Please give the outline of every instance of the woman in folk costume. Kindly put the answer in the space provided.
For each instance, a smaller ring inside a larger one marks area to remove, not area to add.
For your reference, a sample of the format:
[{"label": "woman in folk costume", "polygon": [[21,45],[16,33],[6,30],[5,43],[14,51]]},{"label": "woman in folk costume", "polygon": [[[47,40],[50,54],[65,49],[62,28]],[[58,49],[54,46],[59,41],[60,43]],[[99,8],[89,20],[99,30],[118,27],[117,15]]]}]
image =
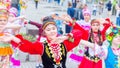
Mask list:
[{"label": "woman in folk costume", "polygon": [[[9,65],[10,61],[9,63],[10,59],[9,60],[11,54],[12,56],[13,52],[13,51],[11,47],[10,46],[9,42],[3,42],[5,41],[9,40],[8,35],[11,35],[3,31],[4,28],[8,22],[8,9],[7,11],[6,6],[2,5],[0,5],[0,68],[9,68]],[[3,37],[4,37],[4,41],[3,41]]]},{"label": "woman in folk costume", "polygon": [[111,27],[107,30],[106,35],[107,41],[105,41],[103,45],[106,46],[106,50],[104,50],[105,54],[104,58],[105,60],[105,67],[108,68],[120,68],[120,27],[112,26],[114,27]]},{"label": "woman in folk costume", "polygon": [[[11,34],[15,35],[19,33],[20,28],[22,27],[22,23],[20,17],[18,20],[17,18],[18,10],[16,8],[12,7],[9,9],[9,16],[7,25],[9,25],[7,26],[13,25],[12,28],[8,28],[8,26],[5,31],[10,33]],[[14,52],[11,56],[10,61],[11,61],[10,66],[12,68],[20,68],[20,61],[18,57],[19,50],[13,46],[14,47],[12,47]]]},{"label": "woman in folk costume", "polygon": [[[64,36],[62,35],[59,36],[57,32],[57,28],[54,21],[52,20],[47,20],[43,23],[42,27],[44,35],[44,36],[48,39],[43,42],[39,42],[39,41],[34,42],[34,43],[29,41],[25,39],[20,35],[16,35],[16,37],[12,37],[9,41],[11,41],[11,43],[16,47],[17,47],[21,50],[25,52],[27,52],[31,54],[38,54],[42,55],[42,60],[44,67],[45,68],[66,68],[66,64],[65,66],[67,53],[68,52],[72,49],[77,46],[80,41],[82,42],[80,43],[87,45],[85,44],[89,44],[89,47],[93,47],[95,45],[92,43],[90,43],[86,41],[82,40],[81,39],[81,38],[83,35],[84,30],[76,23],[74,25],[72,32]],[[72,42],[71,40],[72,38]],[[10,40],[14,40],[12,41]],[[86,34],[87,36],[87,33]]]},{"label": "woman in folk costume", "polygon": [[[88,33],[89,33],[91,28],[90,21],[91,17],[91,13],[88,9],[84,11],[83,14],[84,20],[79,20],[75,22],[78,23],[80,27],[81,27]],[[75,62],[80,63],[84,54],[85,47],[83,46],[79,46],[75,48],[74,47],[72,54],[70,56],[71,59],[77,61]],[[83,37],[87,37],[87,39],[84,40],[88,40],[88,37],[87,35]],[[79,45],[80,45],[80,44],[79,43]]]},{"label": "woman in folk costume", "polygon": [[[89,41],[98,45],[98,46],[102,46],[102,42],[105,40],[105,36],[106,30],[110,27],[111,23],[109,19],[108,18],[106,19],[107,21],[103,23],[104,27],[101,32],[100,29],[100,24],[101,24],[99,20],[95,19],[94,18],[91,22],[91,29],[89,37]],[[100,49],[94,50],[98,47],[96,46],[92,49],[93,48],[89,48],[87,47],[85,54],[82,60],[80,66],[79,64],[79,68],[87,68],[85,67],[94,68],[102,68],[102,61],[100,57],[104,55],[100,54],[102,55],[98,55],[99,51],[98,50]],[[100,53],[102,50],[101,48],[101,50]]]}]

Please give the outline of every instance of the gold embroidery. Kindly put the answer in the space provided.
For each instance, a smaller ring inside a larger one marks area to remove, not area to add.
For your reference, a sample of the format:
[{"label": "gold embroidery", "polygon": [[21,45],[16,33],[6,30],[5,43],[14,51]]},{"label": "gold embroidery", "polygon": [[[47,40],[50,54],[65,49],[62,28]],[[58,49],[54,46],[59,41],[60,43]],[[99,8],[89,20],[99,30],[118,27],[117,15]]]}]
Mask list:
[{"label": "gold embroidery", "polygon": [[49,58],[50,57],[52,56],[50,56],[49,47],[47,46],[45,46],[45,50]]},{"label": "gold embroidery", "polygon": [[[57,64],[61,64],[59,63],[61,62],[56,62],[55,58],[55,54],[53,53],[52,49],[46,41],[46,45],[45,43],[46,47],[45,45],[45,51],[49,58],[53,59],[53,61]],[[65,48],[63,44],[59,44],[60,50],[59,48],[60,52],[59,50],[60,61],[62,60],[62,56],[65,56]]]}]

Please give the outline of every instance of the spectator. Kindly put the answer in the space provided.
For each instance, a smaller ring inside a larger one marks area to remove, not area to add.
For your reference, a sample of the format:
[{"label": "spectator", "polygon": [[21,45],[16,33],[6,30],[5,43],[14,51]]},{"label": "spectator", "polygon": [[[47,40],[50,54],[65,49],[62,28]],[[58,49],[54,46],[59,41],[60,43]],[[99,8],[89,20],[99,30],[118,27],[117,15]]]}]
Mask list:
[{"label": "spectator", "polygon": [[120,13],[116,20],[116,25],[120,26]]},{"label": "spectator", "polygon": [[84,19],[82,11],[83,7],[83,4],[82,3],[78,3],[75,9],[74,19],[75,18],[77,20],[83,20]]},{"label": "spectator", "polygon": [[112,4],[111,1],[109,1],[106,6],[108,11],[108,16],[112,16],[111,15]]},{"label": "spectator", "polygon": [[15,9],[19,9],[19,0],[12,0],[11,2],[11,6],[17,8]]},{"label": "spectator", "polygon": [[38,4],[39,0],[34,0],[35,4],[35,5],[36,10],[38,8]]},{"label": "spectator", "polygon": [[[74,18],[74,13],[75,11],[73,7],[72,8],[72,3],[70,2],[68,2],[67,14],[72,18]],[[69,33],[71,30],[73,28],[67,25],[65,27],[66,30],[64,31],[67,33]]]},{"label": "spectator", "polygon": [[97,4],[95,2],[93,5],[93,10],[92,14],[95,16],[96,16],[97,10]]}]

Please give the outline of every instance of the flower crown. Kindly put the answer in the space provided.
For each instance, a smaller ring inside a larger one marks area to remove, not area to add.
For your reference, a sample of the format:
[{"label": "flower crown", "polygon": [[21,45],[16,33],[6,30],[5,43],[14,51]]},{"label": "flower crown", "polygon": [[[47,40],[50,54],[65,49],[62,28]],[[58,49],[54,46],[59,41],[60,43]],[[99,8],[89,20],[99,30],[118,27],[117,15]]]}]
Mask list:
[{"label": "flower crown", "polygon": [[120,27],[110,27],[106,32],[106,39],[110,42],[112,42],[113,38],[117,35],[120,35]]},{"label": "flower crown", "polygon": [[7,7],[5,6],[6,5],[1,3],[0,6],[0,17],[7,17],[9,12],[8,11]]}]

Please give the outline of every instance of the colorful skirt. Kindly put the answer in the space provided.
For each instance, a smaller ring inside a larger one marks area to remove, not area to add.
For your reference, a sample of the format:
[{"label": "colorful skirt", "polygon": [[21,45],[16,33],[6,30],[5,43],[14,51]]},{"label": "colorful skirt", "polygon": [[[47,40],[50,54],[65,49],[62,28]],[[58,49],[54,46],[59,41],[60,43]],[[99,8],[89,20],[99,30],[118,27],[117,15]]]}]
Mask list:
[{"label": "colorful skirt", "polygon": [[89,59],[85,56],[84,56],[81,63],[78,68],[89,68],[87,67],[92,68],[102,68],[102,60],[100,60],[97,62],[95,62]]},{"label": "colorful skirt", "polygon": [[0,56],[5,56],[14,54],[13,53],[13,51],[10,45],[11,44],[0,43]]}]

